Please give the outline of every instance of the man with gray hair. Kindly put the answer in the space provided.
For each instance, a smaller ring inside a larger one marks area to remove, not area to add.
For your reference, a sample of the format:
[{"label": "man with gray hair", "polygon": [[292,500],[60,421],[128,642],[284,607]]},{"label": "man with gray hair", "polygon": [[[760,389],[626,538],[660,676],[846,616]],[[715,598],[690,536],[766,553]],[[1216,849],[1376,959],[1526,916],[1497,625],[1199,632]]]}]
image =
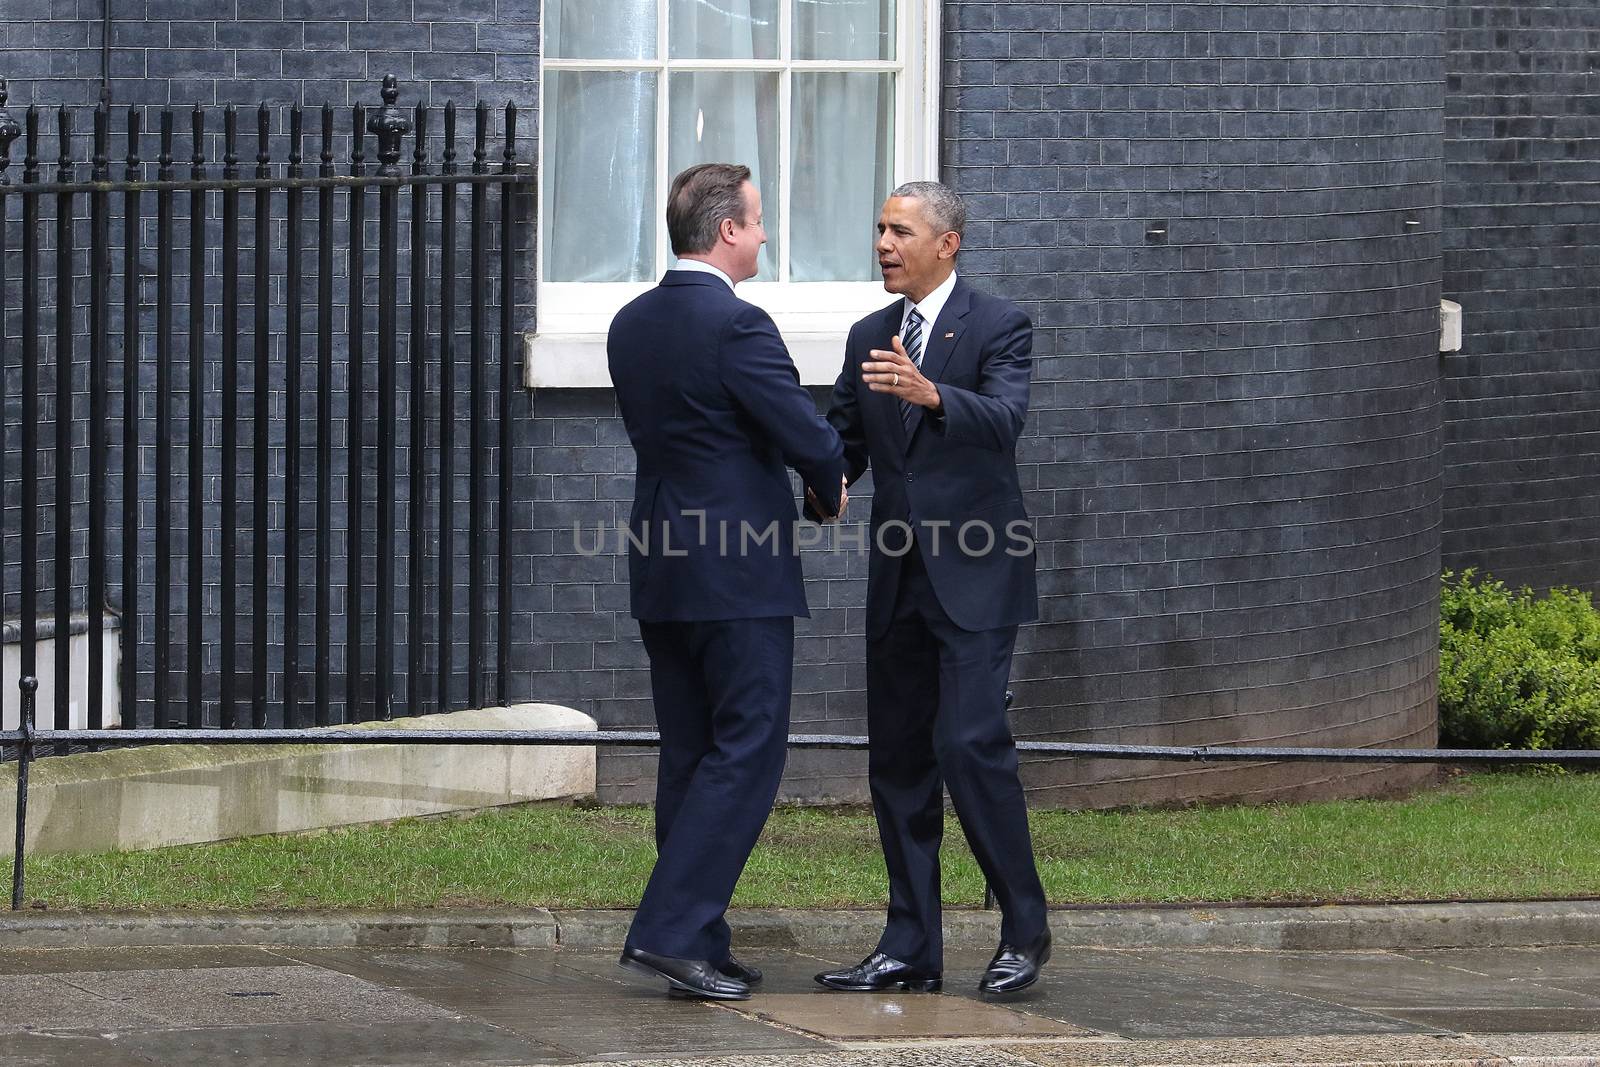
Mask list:
[{"label": "man with gray hair", "polygon": [[1003,910],[1000,946],[978,986],[985,993],[1012,993],[1034,984],[1051,951],[1045,897],[1035,868],[1015,745],[1005,717],[1005,695],[1018,625],[1037,618],[1033,539],[1017,476],[1016,449],[1029,402],[1032,324],[1016,305],[972,287],[955,274],[967,214],[960,198],[941,183],[913,182],[896,188],[879,215],[876,250],[886,289],[901,299],[853,325],[828,417],[843,439],[852,484],[870,465],[874,481],[866,622],[869,782],[890,881],[887,926],[874,952],[857,965],[817,975],[819,984],[842,991],[938,990],[943,982],[939,855],[946,785],[965,835]]},{"label": "man with gray hair", "polygon": [[[677,267],[616,315],[608,337],[608,361],[623,421],[637,456],[629,557],[632,608],[650,661],[652,696],[661,737],[655,814],[658,857],[624,945],[622,965],[664,980],[675,993],[718,999],[746,999],[762,974],[733,957],[725,914],[735,884],[771,810],[785,761],[792,683],[794,617],[808,615],[794,533],[797,512],[786,467],[794,467],[826,516],[842,511],[844,467],[840,437],[819,415],[769,315],[734,295],[735,284],[754,276],[765,235],[759,193],[741,165],[708,163],[684,170],[671,185],[666,218]],[[752,548],[745,535],[752,530],[763,539]]]}]

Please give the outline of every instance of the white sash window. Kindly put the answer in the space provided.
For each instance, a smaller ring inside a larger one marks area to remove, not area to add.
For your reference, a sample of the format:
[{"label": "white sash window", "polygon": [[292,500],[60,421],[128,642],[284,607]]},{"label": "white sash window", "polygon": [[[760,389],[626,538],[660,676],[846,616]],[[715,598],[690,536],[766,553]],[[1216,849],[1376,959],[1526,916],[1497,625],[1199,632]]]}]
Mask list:
[{"label": "white sash window", "polygon": [[755,278],[740,285],[739,295],[768,309],[792,342],[833,340],[856,318],[886,303],[873,250],[876,216],[885,196],[899,181],[937,177],[937,0],[544,0],[537,328],[529,384],[606,384],[602,381],[568,381],[565,364],[593,349],[619,307],[652,285],[673,263],[664,222],[665,198],[672,176],[696,162],[721,161],[747,164],[761,193],[769,238]]}]

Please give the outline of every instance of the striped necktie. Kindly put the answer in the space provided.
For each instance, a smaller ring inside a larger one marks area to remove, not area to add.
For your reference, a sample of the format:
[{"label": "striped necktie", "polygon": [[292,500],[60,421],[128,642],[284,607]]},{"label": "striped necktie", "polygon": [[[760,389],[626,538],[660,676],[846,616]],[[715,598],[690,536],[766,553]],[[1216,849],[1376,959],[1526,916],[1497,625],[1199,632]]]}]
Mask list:
[{"label": "striped necktie", "polygon": [[[923,357],[924,347],[922,334],[923,318],[917,309],[913,307],[902,330],[902,344],[913,363],[920,369]],[[917,407],[900,398],[898,402],[903,425],[909,435],[912,416]]]}]

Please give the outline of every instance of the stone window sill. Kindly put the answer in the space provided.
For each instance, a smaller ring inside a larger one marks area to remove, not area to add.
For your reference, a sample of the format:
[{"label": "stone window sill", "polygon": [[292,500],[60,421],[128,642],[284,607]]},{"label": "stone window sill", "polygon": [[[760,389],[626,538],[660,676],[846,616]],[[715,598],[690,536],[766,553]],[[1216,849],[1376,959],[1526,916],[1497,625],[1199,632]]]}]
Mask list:
[{"label": "stone window sill", "polygon": [[[578,334],[558,335],[525,333],[525,386],[530,389],[553,388],[612,388],[607,364],[605,336],[598,334]],[[846,337],[844,333],[786,335],[785,340],[800,375],[801,383],[808,386],[832,385],[841,368]]]}]

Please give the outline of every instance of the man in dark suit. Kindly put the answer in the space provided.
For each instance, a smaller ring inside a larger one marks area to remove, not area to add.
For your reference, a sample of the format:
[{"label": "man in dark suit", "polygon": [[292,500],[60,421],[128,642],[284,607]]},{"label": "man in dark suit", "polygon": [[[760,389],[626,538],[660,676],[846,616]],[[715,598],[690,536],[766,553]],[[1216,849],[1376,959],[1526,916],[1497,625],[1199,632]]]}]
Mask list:
[{"label": "man in dark suit", "polygon": [[858,965],[817,975],[820,984],[843,991],[938,990],[942,982],[939,848],[943,829],[943,786],[947,786],[965,835],[1003,910],[1000,947],[979,985],[987,993],[1013,992],[1034,984],[1051,951],[1045,900],[1034,862],[1014,742],[1005,718],[1005,695],[1018,625],[1037,618],[1033,541],[1017,477],[1015,450],[1027,410],[1031,364],[1031,323],[1017,307],[958,280],[955,270],[965,219],[964,205],[952,191],[938,183],[918,182],[900,186],[883,206],[876,249],[887,290],[903,298],[852,327],[828,418],[844,439],[851,483],[870,465],[874,481],[866,627],[870,788],[891,884],[887,926],[875,951]]},{"label": "man in dark suit", "polygon": [[769,315],[734,295],[734,284],[754,276],[764,235],[759,194],[744,166],[705,163],[679,174],[668,193],[667,224],[678,267],[615,316],[608,338],[609,366],[624,423],[638,458],[630,523],[631,604],[650,660],[652,689],[661,738],[656,807],[657,860],[623,949],[622,965],[666,980],[672,992],[721,999],[746,999],[761,973],[732,957],[725,909],[775,798],[786,754],[792,676],[793,618],[808,615],[793,532],[797,513],[786,466],[794,467],[826,516],[843,508],[843,450],[838,434],[819,416]]}]

